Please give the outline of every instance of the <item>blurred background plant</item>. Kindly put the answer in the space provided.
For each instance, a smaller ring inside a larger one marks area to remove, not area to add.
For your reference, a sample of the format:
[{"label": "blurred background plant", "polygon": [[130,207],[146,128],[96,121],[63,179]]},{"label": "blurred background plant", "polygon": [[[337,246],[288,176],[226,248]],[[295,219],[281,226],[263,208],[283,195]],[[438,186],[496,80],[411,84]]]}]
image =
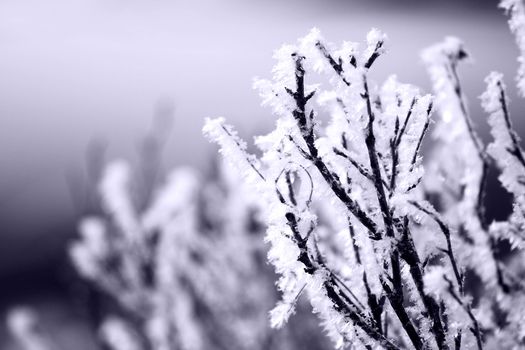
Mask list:
[{"label": "blurred background plant", "polygon": [[[72,191],[82,212],[86,213],[79,223],[79,237],[71,245],[69,252],[75,268],[85,282],[77,286],[77,295],[85,297],[84,312],[89,318],[100,348],[118,350],[146,349],[153,350],[186,349],[302,349],[306,346],[322,347],[325,340],[306,311],[289,330],[275,331],[268,326],[267,315],[278,296],[274,288],[275,276],[265,262],[266,250],[263,239],[263,226],[259,223],[257,203],[232,169],[219,161],[206,178],[191,168],[180,167],[166,174],[162,165],[162,152],[169,129],[169,118],[162,114],[155,119],[152,130],[140,144],[136,166],[124,160],[104,161],[104,147],[94,143],[88,152],[86,191],[77,194],[78,181],[73,182]],[[57,348],[37,331],[38,324],[35,310],[14,310],[10,312],[9,325],[13,335],[24,350],[49,350]]]}]

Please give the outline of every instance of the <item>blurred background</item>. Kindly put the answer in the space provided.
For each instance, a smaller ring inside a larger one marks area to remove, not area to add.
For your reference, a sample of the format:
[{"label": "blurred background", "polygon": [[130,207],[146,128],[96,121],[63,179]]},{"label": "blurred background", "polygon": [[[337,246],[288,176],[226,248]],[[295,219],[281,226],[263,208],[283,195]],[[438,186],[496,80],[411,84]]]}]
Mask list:
[{"label": "blurred background", "polygon": [[[429,92],[430,83],[419,57],[420,50],[448,35],[458,36],[465,41],[473,57],[473,64],[462,68],[461,73],[473,116],[483,137],[489,134],[477,98],[483,91],[483,79],[492,70],[502,71],[507,78],[515,74],[517,52],[504,15],[495,1],[319,0],[192,0],[127,0],[1,0],[0,8],[0,317],[12,305],[29,304],[46,314],[47,327],[60,329],[67,349],[82,349],[75,341],[78,336],[88,337],[80,315],[75,312],[67,282],[70,277],[65,249],[75,234],[79,211],[70,187],[83,171],[88,145],[97,142],[106,146],[108,157],[133,157],[137,150],[137,142],[147,132],[155,116],[171,116],[173,120],[165,160],[166,167],[185,164],[207,171],[215,151],[200,134],[204,117],[225,115],[246,138],[270,129],[274,121],[268,110],[260,107],[260,100],[251,87],[253,76],[270,76],[273,50],[306,34],[311,27],[318,27],[329,41],[362,41],[370,27],[382,28],[390,38],[388,56],[381,59],[374,74],[378,81],[395,72],[401,81],[414,83]],[[521,135],[525,132],[520,113],[523,102],[516,97],[510,80],[513,118]],[[0,329],[0,348],[10,348],[3,323]]]}]

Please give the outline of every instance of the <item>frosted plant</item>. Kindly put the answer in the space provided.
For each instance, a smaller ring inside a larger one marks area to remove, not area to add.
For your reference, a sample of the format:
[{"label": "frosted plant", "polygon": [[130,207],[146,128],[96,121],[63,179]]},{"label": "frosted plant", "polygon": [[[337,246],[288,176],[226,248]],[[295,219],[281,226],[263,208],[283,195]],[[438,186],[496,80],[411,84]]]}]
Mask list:
[{"label": "frosted plant", "polygon": [[[77,268],[82,275],[96,283],[106,292],[117,300],[125,310],[139,319],[140,325],[135,330],[144,344],[135,344],[138,348],[169,349],[175,347],[183,349],[205,349],[203,324],[199,324],[196,304],[201,298],[200,294],[207,289],[220,287],[210,280],[217,271],[209,271],[202,260],[215,257],[206,255],[213,251],[211,239],[203,239],[198,229],[198,198],[200,185],[197,174],[188,169],[179,169],[171,173],[163,186],[158,189],[153,201],[143,212],[139,212],[131,199],[132,187],[130,166],[126,162],[116,161],[106,167],[99,187],[105,215],[101,217],[87,217],[80,222],[80,240],[71,247],[71,255]],[[118,339],[124,339],[131,326],[126,318],[118,319],[114,318],[104,322],[102,334],[109,344],[122,344]],[[128,334],[127,339],[137,339],[137,335]],[[202,300],[204,307],[210,300]],[[225,266],[215,265],[217,270]]]},{"label": "frosted plant", "polygon": [[[404,349],[519,348],[524,342],[523,288],[519,278],[523,276],[523,265],[517,257],[512,268],[498,254],[499,240],[508,240],[516,247],[523,247],[523,155],[509,119],[504,87],[500,75],[493,73],[487,78],[488,90],[482,97],[482,105],[489,114],[494,142],[486,149],[476,133],[460,83],[457,67],[468,55],[460,39],[450,37],[426,50],[423,55],[434,85],[436,97],[421,94],[415,86],[399,83],[394,75],[379,86],[369,79],[369,72],[385,52],[386,36],[376,29],[369,31],[364,49],[355,43],[345,42],[339,47],[325,41],[318,30],[314,29],[295,44],[282,46],[276,53],[272,80],[254,80],[264,105],[270,106],[277,118],[275,130],[254,140],[261,153],[260,157],[248,153],[246,144],[223,118],[207,119],[203,131],[210,140],[219,144],[221,154],[246,177],[246,183],[259,193],[267,224],[266,240],[271,244],[268,258],[280,276],[278,287],[283,296],[269,315],[273,327],[281,327],[286,323],[301,295],[305,294],[336,347]],[[507,222],[489,224],[484,207],[484,187],[492,157],[497,160],[503,185],[515,196],[514,212]],[[420,152],[434,103],[441,116],[433,132],[437,144],[424,173]],[[476,274],[483,283],[480,291],[474,293],[466,273]]]},{"label": "frosted plant", "polygon": [[[298,349],[290,331],[278,334],[268,326],[266,314],[275,301],[274,276],[264,263],[265,248],[260,227],[257,223],[255,199],[239,183],[238,174],[221,164],[213,177],[205,179],[192,169],[179,167],[167,175],[166,179],[151,186],[151,197],[148,201],[133,195],[137,193],[136,179],[131,175],[137,172],[127,161],[119,160],[108,163],[104,168],[98,187],[102,211],[99,215],[83,217],[79,225],[80,238],[70,247],[70,255],[79,273],[118,304],[117,310],[102,310],[104,316],[100,323],[100,339],[112,349],[119,350],[149,349],[153,350],[190,349]],[[140,203],[147,203],[140,211]]]},{"label": "frosted plant", "polygon": [[[315,312],[319,314],[324,327],[339,348],[350,343],[357,347],[381,346],[393,350],[410,345],[420,349],[431,343],[445,349],[455,334],[447,331],[451,323],[444,321],[445,307],[425,289],[425,262],[434,252],[421,248],[425,255],[417,251],[412,232],[420,230],[421,223],[435,224],[431,217],[438,215],[422,200],[419,184],[422,176],[421,160],[418,154],[429,122],[432,101],[430,96],[420,94],[416,87],[399,83],[393,76],[381,87],[368,80],[368,71],[384,52],[386,36],[374,29],[368,34],[366,48],[360,51],[355,43],[344,43],[339,49],[325,42],[318,31],[314,30],[295,45],[284,46],[274,55],[277,60],[272,81],[257,80],[255,84],[262,96],[264,103],[271,106],[278,117],[275,131],[255,140],[264,154],[259,160],[247,154],[243,143],[222,119],[209,120],[203,130],[210,138],[220,144],[223,153],[244,172],[266,200],[268,229],[266,238],[271,244],[269,258],[281,276],[278,286],[282,293],[282,300],[270,314],[273,326],[281,326],[291,313],[300,293],[306,292]],[[332,118],[326,128],[320,128],[318,114],[310,102],[318,94],[318,103]],[[322,91],[319,85],[306,83],[309,76],[315,72],[329,76],[330,88]],[[329,224],[323,223],[322,213],[327,217]]]},{"label": "frosted plant", "polygon": [[508,109],[508,101],[506,95],[506,88],[504,83],[502,74],[493,71],[486,79],[487,89],[481,97],[484,110],[489,114],[489,124],[491,127],[491,133],[494,139],[487,149],[501,171],[499,179],[506,190],[514,196],[514,209],[509,221],[505,223],[492,223],[490,229],[495,234],[502,234],[513,246],[521,249],[525,248],[524,222],[525,178],[525,161],[523,151],[520,145],[520,140],[513,128]]}]

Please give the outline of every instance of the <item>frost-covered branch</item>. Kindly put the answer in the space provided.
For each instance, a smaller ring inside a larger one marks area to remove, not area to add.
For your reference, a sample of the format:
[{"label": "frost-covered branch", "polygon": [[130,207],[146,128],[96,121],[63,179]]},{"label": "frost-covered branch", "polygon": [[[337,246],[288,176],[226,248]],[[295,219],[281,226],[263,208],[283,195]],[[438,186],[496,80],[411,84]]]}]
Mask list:
[{"label": "frost-covered branch", "polygon": [[519,66],[515,80],[520,94],[521,96],[525,96],[525,7],[522,0],[501,0],[498,6],[506,11],[509,16],[509,20],[508,21],[510,29],[513,34],[520,53],[517,60],[519,64]]},{"label": "frost-covered branch", "polygon": [[[427,187],[431,191],[443,187],[440,183],[430,183],[440,178],[445,178],[449,187],[456,188],[455,198],[442,196],[445,201],[444,205],[460,230],[464,230],[470,236],[468,240],[474,243],[477,248],[488,252],[491,257],[482,263],[478,259],[482,256],[473,257],[472,266],[485,281],[494,281],[491,276],[495,276],[498,285],[505,293],[508,289],[497,253],[498,249],[497,242],[494,236],[490,233],[485,211],[484,196],[490,160],[485,149],[475,131],[466,106],[465,97],[462,92],[456,68],[458,63],[468,57],[463,44],[459,39],[448,37],[443,42],[426,49],[423,53],[423,58],[427,65],[437,96],[438,107],[442,118],[439,122],[434,135],[440,142],[433,155],[440,160],[434,162],[430,172],[436,175],[428,177]],[[477,159],[472,159],[472,154],[477,154]],[[487,266],[487,262],[491,263],[492,267]]]},{"label": "frost-covered branch", "polygon": [[[447,315],[458,303],[451,298],[440,298],[427,287],[426,266],[428,259],[419,258],[431,242],[414,234],[431,228],[431,224],[422,224],[419,210],[409,203],[421,200],[420,184],[423,174],[419,153],[424,135],[428,129],[432,104],[431,96],[421,96],[415,87],[399,83],[393,76],[380,88],[368,80],[368,71],[384,52],[385,36],[375,29],[368,34],[366,50],[359,52],[356,44],[346,42],[339,49],[324,40],[316,29],[295,45],[286,45],[276,53],[277,62],[272,81],[258,80],[256,84],[265,104],[271,105],[278,118],[276,129],[269,135],[257,138],[256,142],[263,154],[258,163],[268,179],[275,178],[275,189],[267,179],[264,185],[257,187],[266,203],[268,231],[267,239],[272,245],[269,258],[282,278],[279,287],[284,293],[284,304],[279,304],[279,310],[288,310],[304,289],[315,309],[319,312],[327,331],[339,347],[348,342],[359,348],[377,344],[384,347],[404,347],[408,344],[417,349],[435,346],[440,349],[450,349],[463,337],[462,343],[476,342],[476,337],[460,336],[462,327],[468,329],[471,323],[466,309],[462,309],[458,318]],[[211,140],[219,143],[223,154],[244,153],[244,149],[228,149],[231,142],[216,138],[211,130],[218,121],[208,121],[204,130]],[[329,111],[332,119],[323,130],[318,125],[316,111],[311,99],[314,95],[318,96],[318,104]],[[318,85],[305,84],[313,71],[329,75],[331,88],[321,90]],[[301,202],[294,183],[300,188],[305,186],[305,171],[311,184],[309,200]],[[310,278],[321,271],[326,275],[322,280],[314,283]],[[245,162],[245,155],[228,159],[234,163]],[[342,242],[351,249],[341,252],[335,247]],[[445,244],[452,245],[450,235],[445,235]],[[278,186],[282,178],[286,178],[286,187]],[[327,215],[332,221],[326,222],[318,219]],[[324,292],[319,296],[319,289],[312,291],[312,283]],[[453,257],[453,263],[459,272],[459,262]],[[250,174],[250,168],[237,165]],[[324,309],[317,308],[323,299]],[[437,246],[432,254],[440,254]]]},{"label": "frost-covered branch", "polygon": [[[424,55],[434,86],[441,118],[434,133],[439,142],[433,153],[433,161],[429,163],[430,171],[425,180],[426,191],[437,199],[441,213],[448,223],[444,226],[444,221],[430,210],[419,207],[433,218],[447,238],[447,247],[441,250],[448,255],[456,277],[456,284],[448,277],[443,285],[434,284],[434,293],[444,295],[448,287],[448,293],[463,309],[472,322],[471,332],[476,336],[477,346],[512,348],[523,341],[517,321],[523,314],[512,309],[511,305],[518,305],[524,297],[524,290],[516,281],[513,270],[506,261],[510,257],[499,254],[500,240],[514,248],[523,248],[523,193],[524,157],[519,138],[513,128],[510,117],[506,89],[501,74],[493,72],[486,79],[487,88],[481,97],[482,106],[487,114],[493,140],[485,149],[477,137],[467,113],[465,99],[461,92],[455,63],[465,56],[463,46],[459,40],[449,38],[425,51]],[[484,208],[484,190],[488,168],[492,164],[496,165],[500,173],[499,179],[503,186],[513,197],[513,212],[506,221],[489,223]],[[523,5],[521,1],[503,1],[500,5],[511,13],[510,25],[519,45],[523,35],[519,30],[519,23],[523,21]],[[477,302],[478,312],[473,308],[474,303],[468,293],[468,284],[463,281],[468,274],[454,267],[461,263],[467,272],[473,272],[482,280],[485,290]],[[431,274],[446,276],[442,271],[434,268]],[[523,257],[521,249],[509,255]],[[450,255],[452,245],[456,245],[454,257]],[[518,89],[523,76],[518,73]],[[465,332],[458,333],[459,339],[464,339]],[[472,153],[478,155],[475,159],[471,158]]]},{"label": "frost-covered branch", "polygon": [[523,204],[525,192],[525,159],[522,147],[520,145],[520,140],[513,128],[508,107],[508,103],[506,95],[506,90],[502,74],[493,71],[486,79],[487,88],[481,97],[483,109],[489,114],[489,123],[494,140],[488,147],[489,154],[493,157],[501,171],[499,178],[506,190],[514,196],[514,211],[508,223],[493,223],[490,230],[497,235],[501,235],[510,241],[514,246],[523,248],[525,237],[523,233],[524,222],[523,215]]}]

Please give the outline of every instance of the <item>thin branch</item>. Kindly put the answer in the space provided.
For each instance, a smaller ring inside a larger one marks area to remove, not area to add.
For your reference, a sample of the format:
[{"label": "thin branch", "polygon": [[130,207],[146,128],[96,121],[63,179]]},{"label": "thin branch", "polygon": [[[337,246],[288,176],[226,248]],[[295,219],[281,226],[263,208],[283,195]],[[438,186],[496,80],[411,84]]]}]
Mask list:
[{"label": "thin branch", "polygon": [[458,99],[459,104],[462,114],[462,116],[466,124],[469,135],[472,142],[476,149],[479,159],[483,162],[488,162],[489,158],[482,144],[480,139],[475,130],[466,105],[465,100],[457,71],[457,61],[449,61],[449,65],[445,67],[448,70],[449,76],[453,84],[455,94]]},{"label": "thin branch", "polygon": [[379,40],[376,44],[374,51],[367,61],[364,66],[367,69],[369,69],[375,61],[380,55],[380,50],[383,46],[384,43],[383,40]]},{"label": "thin branch", "polygon": [[[266,179],[249,158],[246,155],[245,159],[250,166],[258,175],[263,181],[266,181]],[[224,125],[221,125],[222,130],[229,136],[231,140],[233,140],[236,144],[238,148],[242,150],[243,148],[241,144],[240,145],[237,139],[236,139]]]},{"label": "thin branch", "polygon": [[375,143],[374,124],[375,116],[371,104],[366,75],[363,78],[363,84],[364,92],[362,96],[366,103],[368,117],[368,121],[365,138],[365,142],[368,152],[370,165],[374,179],[374,184],[380,208],[383,214],[383,219],[387,236],[394,237],[394,232],[392,216],[388,205],[387,200],[382,182],[381,171],[379,165]]},{"label": "thin branch", "polygon": [[454,85],[454,90],[458,99],[464,121],[465,121],[470,138],[477,152],[478,157],[482,163],[481,175],[476,206],[476,213],[483,229],[483,230],[488,237],[492,257],[494,261],[497,277],[498,284],[504,293],[509,293],[510,291],[509,287],[504,280],[503,275],[497,254],[497,242],[489,233],[487,220],[485,216],[485,209],[484,200],[490,159],[487,154],[474,128],[465,103],[459,78],[456,67],[456,61],[450,61],[447,67],[451,79]]},{"label": "thin branch", "polygon": [[522,148],[520,146],[518,137],[512,125],[507,105],[507,100],[504,89],[500,81],[498,81],[497,84],[500,93],[499,100],[504,118],[506,128],[512,143],[512,149],[509,150],[509,153],[516,157],[523,167],[525,168],[525,159]]},{"label": "thin branch", "polygon": [[[362,278],[363,282],[367,295],[367,299],[368,305],[371,311],[375,321],[378,326],[381,327],[381,315],[383,311],[383,307],[378,302],[377,296],[373,293],[371,289],[368,281],[368,277],[366,269],[363,265],[361,260],[361,256],[360,249],[356,241],[354,228],[349,217],[348,220],[348,224],[349,232],[355,257],[357,264],[363,267],[363,274]],[[386,334],[383,328],[382,332],[386,335]]]},{"label": "thin branch", "polygon": [[430,122],[430,116],[432,111],[433,105],[433,103],[430,103],[428,108],[427,109],[427,118],[425,122],[424,126],[420,135],[418,141],[413,157],[411,161],[411,170],[412,170],[416,162],[418,154],[419,154],[423,140],[428,130],[428,129]]},{"label": "thin branch", "polygon": [[293,53],[292,57],[295,61],[296,89],[294,96],[296,104],[296,108],[293,112],[294,119],[297,121],[302,136],[308,148],[308,157],[313,163],[332,190],[334,194],[338,197],[352,214],[369,230],[371,237],[375,237],[375,239],[380,239],[381,233],[375,223],[359,205],[359,204],[352,199],[344,189],[340,182],[328,168],[324,161],[319,157],[317,149],[315,145],[315,139],[312,125],[307,122],[306,109],[306,101],[304,93],[304,76],[305,72],[302,63],[303,57]]},{"label": "thin branch", "polygon": [[[365,318],[358,308],[348,297],[338,293],[333,286],[335,281],[329,281],[324,281],[323,285],[328,297],[332,302],[335,309],[351,321],[358,327],[364,331],[368,336],[389,350],[400,350],[399,347],[383,336],[380,331],[372,326],[370,321]],[[305,272],[313,275],[318,268],[309,256],[305,240],[300,235],[295,214],[291,213],[286,213],[287,224],[291,230],[296,243],[300,249],[300,253],[298,259],[305,267]],[[358,309],[354,310],[348,306],[356,307]]]},{"label": "thin branch", "polygon": [[[319,41],[317,41],[315,45],[319,50],[321,53],[327,60],[334,70],[340,77],[343,82],[348,86],[350,86],[351,85],[349,81],[344,77],[343,73],[344,73],[343,69],[342,64],[343,63],[341,58],[340,57],[337,63],[335,59],[334,59],[328,51],[328,49]],[[351,56],[349,61],[355,68],[356,66],[356,60],[354,56]]]},{"label": "thin branch", "polygon": [[461,273],[457,263],[457,260],[453,252],[451,240],[451,233],[449,228],[438,215],[438,214],[424,207],[420,204],[414,201],[409,201],[409,203],[432,218],[438,225],[444,236],[446,241],[447,247],[445,251],[449,258],[449,260],[453,269],[456,280],[460,291],[460,295],[464,296],[464,287],[463,274]]},{"label": "thin branch", "polygon": [[413,112],[413,109],[417,100],[417,98],[413,97],[412,101],[406,116],[402,127],[398,135],[396,132],[396,139],[395,146],[399,148],[400,142],[401,144],[402,136],[405,134],[407,126]]},{"label": "thin branch", "polygon": [[483,348],[481,334],[481,330],[479,324],[472,311],[470,304],[465,304],[462,300],[456,293],[454,289],[453,284],[447,276],[442,276],[449,285],[448,290],[450,294],[467,313],[473,325],[472,331],[475,337],[478,350],[482,350]]},{"label": "thin branch", "polygon": [[[373,176],[363,165],[359,163],[354,159],[346,152],[342,151],[335,147],[333,147],[333,150],[335,154],[348,160],[358,171],[358,172],[370,181],[374,182],[375,181]],[[384,186],[388,189],[390,189],[390,188],[387,183],[383,180],[382,181]]]}]

